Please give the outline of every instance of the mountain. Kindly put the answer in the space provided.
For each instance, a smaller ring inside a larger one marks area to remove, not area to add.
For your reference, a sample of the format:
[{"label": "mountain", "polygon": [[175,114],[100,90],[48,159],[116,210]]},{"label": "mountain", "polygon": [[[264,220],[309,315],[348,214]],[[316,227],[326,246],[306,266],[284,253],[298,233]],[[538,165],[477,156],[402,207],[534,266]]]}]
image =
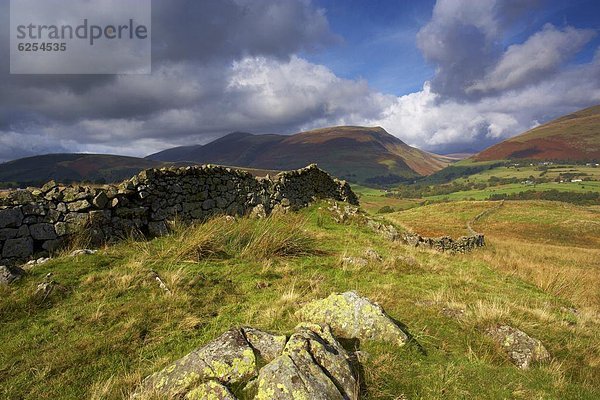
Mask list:
[{"label": "mountain", "polygon": [[451,162],[450,158],[436,155],[411,147],[379,127],[340,126],[303,132],[292,135],[279,135],[275,134],[261,135],[239,132],[232,133],[205,145],[186,146],[170,149],[148,156],[148,159],[160,161],[210,163],[267,169],[284,170],[299,168],[314,163],[336,176],[360,183],[381,184],[390,184],[432,173],[443,168]]},{"label": "mountain", "polygon": [[474,159],[478,161],[485,161],[509,159],[527,159],[573,161],[600,161],[600,105],[596,105],[562,117],[532,129],[522,134],[490,147],[476,155]]},{"label": "mountain", "polygon": [[143,169],[165,165],[162,162],[140,158],[113,155],[97,154],[49,154],[24,158],[0,164],[0,182],[13,182],[22,186],[42,184],[52,179],[63,183],[78,182],[85,180],[98,183],[118,182],[130,177]]}]

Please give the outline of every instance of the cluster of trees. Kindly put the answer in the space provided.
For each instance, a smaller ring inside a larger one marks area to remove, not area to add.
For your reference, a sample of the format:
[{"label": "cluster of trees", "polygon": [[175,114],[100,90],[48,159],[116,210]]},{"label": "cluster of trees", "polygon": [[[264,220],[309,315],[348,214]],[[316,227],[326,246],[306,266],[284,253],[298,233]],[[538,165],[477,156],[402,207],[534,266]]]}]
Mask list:
[{"label": "cluster of trees", "polygon": [[395,174],[387,174],[389,175],[371,177],[366,179],[365,182],[372,185],[379,186],[388,186],[401,183],[410,182],[414,181],[414,178],[400,176]]},{"label": "cluster of trees", "polygon": [[452,184],[440,185],[431,185],[417,184],[401,186],[391,193],[386,194],[390,197],[407,198],[420,198],[429,196],[444,195],[467,190],[479,190],[487,188],[487,184],[483,182],[476,183],[474,182],[469,182],[463,183],[453,182]]},{"label": "cluster of trees", "polygon": [[517,193],[507,194],[494,194],[489,197],[488,200],[545,200],[566,202],[581,205],[593,205],[600,204],[600,192],[583,192],[561,191],[554,189],[546,191],[537,191],[531,190]]},{"label": "cluster of trees", "polygon": [[461,165],[451,165],[426,177],[421,180],[421,183],[426,184],[438,184],[450,182],[458,178],[471,176],[484,171],[493,169],[501,166],[505,166],[509,164],[508,162],[498,162],[484,165],[471,165],[467,166]]}]

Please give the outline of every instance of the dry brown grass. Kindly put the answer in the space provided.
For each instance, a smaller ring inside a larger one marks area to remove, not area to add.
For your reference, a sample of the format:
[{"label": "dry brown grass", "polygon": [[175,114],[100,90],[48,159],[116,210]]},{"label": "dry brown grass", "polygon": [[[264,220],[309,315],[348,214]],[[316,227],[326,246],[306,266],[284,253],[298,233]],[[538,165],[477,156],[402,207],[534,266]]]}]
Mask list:
[{"label": "dry brown grass", "polygon": [[492,245],[484,251],[475,253],[477,257],[485,261],[496,268],[530,282],[547,292],[570,300],[579,305],[593,307],[600,311],[600,249],[570,248],[564,246],[530,243],[513,239],[492,239]]},{"label": "dry brown grass", "polygon": [[[558,202],[530,201],[511,201],[476,222],[474,229],[485,233],[488,246],[484,249],[473,252],[469,257],[481,260],[497,269],[531,283],[545,291],[569,300],[579,307],[590,307],[593,312],[600,311],[600,236],[599,211],[597,207],[584,207]],[[391,214],[389,218],[422,234],[458,234],[466,221],[480,211],[495,206],[495,202],[456,202],[419,208],[400,213]]]}]

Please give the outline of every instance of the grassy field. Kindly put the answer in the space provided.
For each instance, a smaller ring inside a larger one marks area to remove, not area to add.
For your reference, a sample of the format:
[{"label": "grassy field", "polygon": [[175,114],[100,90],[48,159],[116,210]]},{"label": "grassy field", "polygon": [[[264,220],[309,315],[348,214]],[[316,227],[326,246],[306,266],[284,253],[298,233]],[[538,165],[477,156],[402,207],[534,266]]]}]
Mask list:
[{"label": "grassy field", "polygon": [[[516,167],[514,166],[501,166],[490,170],[486,170],[464,178],[460,178],[455,181],[460,182],[487,182],[491,177],[504,178],[519,178],[525,180],[531,177],[538,178],[545,177],[553,180],[562,175],[569,174],[576,174],[584,177],[588,177],[594,180],[600,180],[600,168],[596,167],[581,165],[549,166],[547,170],[541,170],[538,165],[532,166],[527,164]],[[473,163],[470,165],[475,165],[479,163]]]},{"label": "grassy field", "polygon": [[[33,269],[19,284],[0,288],[0,397],[8,399],[125,399],[141,379],[201,345],[232,326],[249,325],[272,331],[290,333],[298,322],[293,314],[304,302],[338,291],[355,290],[381,304],[388,313],[406,325],[415,340],[402,348],[363,342],[359,349],[364,352],[364,399],[458,399],[462,398],[501,399],[595,399],[600,397],[600,338],[596,303],[569,292],[574,287],[543,287],[518,260],[503,269],[497,264],[508,256],[501,240],[507,220],[518,221],[521,212],[508,207],[479,222],[482,232],[490,225],[490,248],[465,255],[450,255],[418,250],[384,240],[359,223],[337,224],[323,202],[297,213],[263,220],[241,219],[231,223],[222,218],[190,228],[179,227],[174,235],[149,241],[129,240],[89,256],[59,257]],[[482,332],[497,321],[513,325],[542,340],[554,358],[551,363],[522,371],[512,365],[503,352]],[[458,226],[493,204],[483,202],[436,205],[390,214],[393,220],[408,225],[417,218],[420,227]],[[543,262],[549,272],[556,264],[553,258],[581,252],[593,259],[597,249],[579,244],[579,237],[565,236],[576,241],[577,252],[554,236],[551,244],[517,238],[527,245],[514,254],[524,256],[529,246],[556,246],[562,248]],[[590,239],[599,232],[593,222],[599,209],[577,209],[576,223],[564,225]],[[366,267],[345,266],[340,262],[345,255],[360,256],[370,247],[383,255],[383,261],[372,261]],[[35,295],[36,285],[49,273],[63,288],[45,300]],[[545,212],[545,204],[526,206],[523,222],[511,228],[529,238],[527,229],[536,211]],[[573,211],[568,208],[560,217],[546,212],[538,236],[561,225],[561,219]],[[172,293],[163,292],[150,273],[158,272]],[[597,274],[597,263],[578,267]],[[459,310],[460,319],[443,312],[447,309]],[[531,254],[524,262],[538,262]],[[577,315],[568,309],[578,307]]]},{"label": "grassy field", "polygon": [[352,185],[353,190],[358,196],[363,209],[372,214],[376,214],[381,208],[386,206],[391,207],[396,211],[405,210],[418,206],[421,201],[420,199],[404,199],[385,196],[386,190],[356,185]]},{"label": "grassy field", "polygon": [[473,224],[474,229],[486,234],[487,249],[473,253],[476,258],[500,270],[533,283],[542,290],[567,298],[592,313],[598,313],[600,309],[600,219],[600,207],[584,207],[558,202],[536,201],[510,201],[505,203],[493,202],[457,202],[431,205],[385,216],[391,220],[412,229],[419,233],[436,236],[447,234],[457,236],[467,234],[466,223],[483,210],[493,210]]},{"label": "grassy field", "polygon": [[461,191],[448,194],[424,197],[423,199],[432,201],[449,200],[451,201],[472,199],[477,200],[484,200],[495,194],[512,194],[531,190],[536,191],[541,191],[556,190],[566,192],[586,193],[587,192],[600,192],[600,181],[587,181],[585,182],[576,182],[558,183],[554,182],[534,184],[526,184],[522,183],[493,186],[479,190],[473,190]]}]

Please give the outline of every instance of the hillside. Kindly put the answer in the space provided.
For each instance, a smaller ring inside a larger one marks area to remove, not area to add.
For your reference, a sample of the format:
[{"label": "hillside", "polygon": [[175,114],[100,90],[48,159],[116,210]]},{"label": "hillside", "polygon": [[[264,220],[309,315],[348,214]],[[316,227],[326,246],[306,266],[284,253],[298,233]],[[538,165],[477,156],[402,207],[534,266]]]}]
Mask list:
[{"label": "hillside", "polygon": [[34,186],[42,184],[52,179],[64,183],[87,181],[102,183],[119,182],[135,174],[144,169],[160,166],[165,163],[139,158],[114,155],[98,154],[49,154],[19,159],[0,164],[0,182],[13,182],[23,186],[29,185]]},{"label": "hillside", "polygon": [[[360,399],[416,399],[599,398],[597,302],[560,278],[560,268],[551,276],[553,265],[571,260],[553,257],[576,257],[593,260],[594,250],[571,251],[558,246],[544,262],[547,283],[528,278],[527,259],[509,259],[494,237],[488,248],[464,255],[449,255],[415,249],[380,237],[358,220],[338,224],[325,201],[304,210],[265,219],[239,218],[233,221],[221,218],[189,228],[179,227],[175,234],[150,241],[131,240],[106,248],[93,255],[71,257],[67,254],[31,268],[24,278],[9,286],[0,286],[0,339],[4,343],[0,358],[0,398],[47,399],[65,398],[126,399],[143,379],[233,327],[251,326],[271,332],[291,334],[299,321],[295,313],[309,301],[352,289],[377,302],[413,336],[403,347],[368,341],[344,343],[361,363]],[[552,361],[522,370],[512,364],[503,350],[486,333],[487,328],[500,323],[512,325],[541,340],[552,356]],[[470,218],[488,206],[465,203],[463,209],[434,213],[426,206],[414,218],[428,220],[441,232],[452,227],[451,215]],[[50,275],[57,288],[45,298],[36,292],[38,285]],[[569,213],[593,230],[588,212]],[[525,204],[522,210],[533,218],[540,209]],[[569,265],[578,270],[597,268],[597,264],[579,268],[577,263]],[[237,399],[252,398],[236,391]],[[559,241],[569,246],[569,235]],[[374,252],[381,258],[363,258]],[[160,288],[157,275],[168,290]],[[486,221],[476,227],[485,231]],[[525,238],[537,233],[523,231]],[[364,259],[364,264],[347,261]]]},{"label": "hillside", "polygon": [[552,160],[587,161],[600,161],[600,104],[559,118],[530,130],[522,134],[504,141],[489,148],[476,155],[473,159],[480,161],[519,159]]},{"label": "hillside", "polygon": [[380,127],[369,128],[365,127],[342,126],[314,130],[291,135],[256,135],[238,132],[230,134],[205,145],[187,146],[170,149],[148,156],[148,159],[163,161],[184,161],[202,163],[212,163],[266,169],[283,170],[296,169],[311,163],[316,163],[322,168],[336,176],[356,182],[375,184],[390,184],[438,171],[450,163],[452,159],[425,152],[407,145],[403,142]]}]

